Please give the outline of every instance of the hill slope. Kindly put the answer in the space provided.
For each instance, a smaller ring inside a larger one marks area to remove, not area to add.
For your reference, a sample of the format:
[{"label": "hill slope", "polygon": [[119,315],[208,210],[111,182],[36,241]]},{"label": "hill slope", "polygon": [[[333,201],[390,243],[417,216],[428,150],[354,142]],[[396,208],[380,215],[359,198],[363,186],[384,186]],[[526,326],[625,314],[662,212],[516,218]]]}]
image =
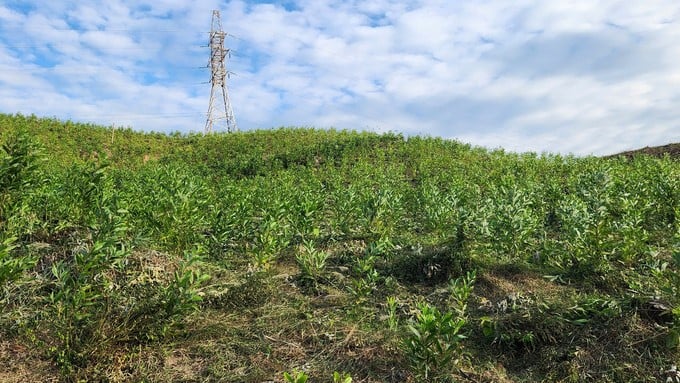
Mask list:
[{"label": "hill slope", "polygon": [[663,382],[680,358],[680,163],[668,158],[582,158],[489,151],[449,140],[314,129],[286,129],[206,136],[146,134],[30,117],[1,115],[0,124],[0,381],[223,382],[284,381],[284,371],[322,383],[346,373],[361,382],[523,382],[544,381]]},{"label": "hill slope", "polygon": [[680,143],[667,144],[667,145],[652,147],[645,147],[640,149],[619,153],[609,157],[614,157],[623,156],[628,158],[632,158],[636,156],[642,155],[646,155],[654,157],[661,158],[667,155],[675,160],[680,159]]}]

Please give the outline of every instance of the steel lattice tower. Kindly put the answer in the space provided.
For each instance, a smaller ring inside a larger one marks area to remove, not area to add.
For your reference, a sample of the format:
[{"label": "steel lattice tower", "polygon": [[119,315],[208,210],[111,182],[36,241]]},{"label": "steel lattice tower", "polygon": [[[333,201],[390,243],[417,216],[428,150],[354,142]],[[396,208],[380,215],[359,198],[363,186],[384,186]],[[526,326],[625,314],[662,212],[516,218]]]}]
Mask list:
[{"label": "steel lattice tower", "polygon": [[212,133],[214,124],[219,124],[224,120],[227,132],[238,131],[227,88],[226,79],[229,73],[225,66],[225,60],[230,54],[230,49],[225,49],[224,44],[226,34],[222,29],[219,10],[213,10],[209,45],[211,53],[209,65],[211,69],[211,92],[205,128],[205,134]]}]

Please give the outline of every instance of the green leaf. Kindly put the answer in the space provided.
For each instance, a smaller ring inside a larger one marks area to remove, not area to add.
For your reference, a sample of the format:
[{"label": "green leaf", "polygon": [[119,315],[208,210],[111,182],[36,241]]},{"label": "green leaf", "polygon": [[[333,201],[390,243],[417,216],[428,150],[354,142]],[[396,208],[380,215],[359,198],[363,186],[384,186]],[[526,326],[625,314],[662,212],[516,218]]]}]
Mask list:
[{"label": "green leaf", "polygon": [[675,349],[680,348],[680,330],[676,329],[671,329],[666,337],[666,347],[669,349]]}]

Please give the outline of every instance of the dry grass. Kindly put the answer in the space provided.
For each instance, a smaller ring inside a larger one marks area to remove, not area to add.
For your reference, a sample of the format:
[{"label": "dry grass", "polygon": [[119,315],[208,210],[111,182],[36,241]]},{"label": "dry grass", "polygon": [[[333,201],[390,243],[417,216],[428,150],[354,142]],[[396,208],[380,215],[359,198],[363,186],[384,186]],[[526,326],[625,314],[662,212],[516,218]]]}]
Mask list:
[{"label": "dry grass", "polygon": [[[377,293],[367,306],[357,311],[352,297],[345,288],[352,277],[350,270],[333,265],[333,270],[345,271],[341,279],[330,278],[314,293],[296,284],[296,266],[289,260],[283,259],[270,272],[250,274],[245,270],[221,270],[214,265],[207,265],[214,277],[203,290],[205,298],[201,310],[186,318],[184,325],[170,339],[145,345],[112,349],[105,365],[96,374],[83,371],[81,376],[98,376],[112,382],[282,382],[282,371],[303,370],[308,372],[312,381],[327,382],[334,371],[349,371],[357,382],[413,382],[400,346],[400,334],[389,330],[385,322],[385,307],[379,300],[389,292]],[[461,382],[601,381],[652,381],[660,376],[658,371],[643,371],[668,361],[668,354],[658,348],[661,330],[628,310],[620,318],[601,324],[594,323],[579,327],[564,325],[548,328],[556,323],[553,313],[540,311],[541,304],[567,304],[580,297],[578,288],[551,282],[538,273],[519,267],[496,266],[479,271],[469,307],[469,339],[464,344],[467,355],[454,375]],[[59,381],[59,374],[50,361],[17,339],[0,343],[0,382]],[[533,344],[492,342],[479,333],[479,317],[496,315],[508,329],[525,326],[540,335],[541,326],[547,326],[546,338],[540,338]],[[163,280],[178,264],[163,253],[139,252],[132,257],[140,278]],[[408,318],[413,302],[442,295],[441,288],[427,284],[391,287],[389,294],[396,294],[402,304],[399,314],[402,326]],[[524,311],[498,313],[499,302],[515,298]]]},{"label": "dry grass", "polygon": [[58,382],[59,378],[58,371],[52,366],[50,362],[40,358],[32,349],[16,340],[7,340],[5,341],[0,341],[0,382],[7,383],[46,382]]},{"label": "dry grass", "polygon": [[[226,268],[214,263],[206,263],[201,267],[213,276],[202,289],[203,301],[199,311],[185,318],[184,324],[167,339],[146,344],[114,345],[102,364],[80,371],[76,375],[114,382],[282,382],[283,371],[304,370],[314,382],[328,382],[334,371],[351,372],[355,382],[414,382],[400,343],[405,330],[403,326],[412,315],[416,302],[427,300],[446,307],[449,294],[446,280],[408,283],[394,279],[375,290],[361,308],[347,289],[356,277],[349,262],[365,249],[363,241],[333,243],[329,249],[333,255],[325,277],[316,289],[309,289],[298,283],[298,267],[290,254],[283,256],[267,272],[253,272],[245,262]],[[628,307],[620,316],[575,327],[558,318],[571,305],[580,304],[587,296],[577,286],[552,282],[528,266],[491,264],[477,269],[477,278],[468,307],[468,340],[463,343],[466,354],[454,376],[460,382],[603,381],[654,381],[661,376],[656,366],[670,364],[672,355],[661,348],[663,330]],[[26,337],[17,336],[0,344],[0,382],[63,381],[53,363],[32,346]],[[178,258],[158,251],[136,251],[130,258],[131,283],[167,282],[181,262]],[[537,338],[532,344],[516,340],[493,340],[481,335],[480,319],[486,316],[495,318],[509,334],[533,333]],[[399,302],[398,317],[402,327],[396,332],[387,329],[385,300],[386,296],[396,296]],[[519,306],[517,310],[500,311],[502,302]]]}]

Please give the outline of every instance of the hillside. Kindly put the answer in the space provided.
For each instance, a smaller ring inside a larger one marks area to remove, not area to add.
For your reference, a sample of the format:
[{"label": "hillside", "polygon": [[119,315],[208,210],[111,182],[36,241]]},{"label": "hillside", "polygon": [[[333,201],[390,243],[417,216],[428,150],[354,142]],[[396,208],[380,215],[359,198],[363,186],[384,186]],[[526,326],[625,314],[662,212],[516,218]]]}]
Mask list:
[{"label": "hillside", "polygon": [[391,134],[382,136],[376,134],[329,130],[299,129],[282,128],[266,131],[241,132],[233,134],[217,134],[206,137],[202,134],[166,134],[136,132],[129,128],[113,128],[27,116],[0,114],[0,132],[0,143],[15,130],[23,131],[43,147],[51,159],[50,164],[60,166],[107,159],[108,163],[118,168],[135,169],[148,162],[179,162],[211,171],[228,173],[233,176],[252,176],[256,172],[260,173],[279,170],[295,166],[320,166],[328,162],[339,164],[343,161],[353,161],[358,156],[368,155],[374,146],[387,147],[404,143],[400,136]]},{"label": "hillside", "polygon": [[603,158],[504,153],[443,139],[292,128],[205,136],[149,134],[19,115],[0,115],[0,342],[0,382],[52,381],[165,382],[303,382],[387,382],[658,382],[674,376],[671,367],[680,361],[680,163],[668,157]]},{"label": "hillside", "polygon": [[623,156],[628,158],[632,158],[636,156],[642,155],[646,155],[654,157],[661,158],[667,155],[675,160],[680,159],[680,143],[674,143],[661,146],[651,147],[645,147],[640,149],[619,153],[609,157],[614,157]]}]

